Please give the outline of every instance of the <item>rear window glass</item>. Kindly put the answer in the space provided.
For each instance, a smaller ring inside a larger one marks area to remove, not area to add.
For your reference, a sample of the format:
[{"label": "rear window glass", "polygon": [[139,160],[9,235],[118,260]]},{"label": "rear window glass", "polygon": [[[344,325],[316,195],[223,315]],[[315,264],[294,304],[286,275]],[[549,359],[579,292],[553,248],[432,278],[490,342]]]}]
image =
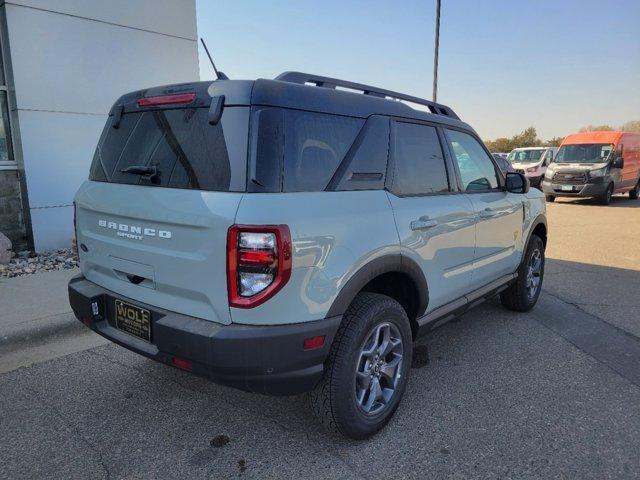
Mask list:
[{"label": "rear window glass", "polygon": [[[246,149],[248,122],[248,108],[225,108],[221,122],[214,126],[210,125],[207,120],[208,108],[175,108],[123,114],[118,129],[113,128],[113,117],[109,118],[96,150],[90,173],[90,179],[105,182],[215,191],[244,191],[246,174]],[[153,167],[157,173],[153,176],[122,172],[129,167]]]},{"label": "rear window glass", "polygon": [[250,190],[255,191],[282,191],[286,192],[323,191],[331,179],[364,124],[364,120],[357,118],[285,109],[255,107],[253,115],[252,136],[252,162],[250,170]]}]

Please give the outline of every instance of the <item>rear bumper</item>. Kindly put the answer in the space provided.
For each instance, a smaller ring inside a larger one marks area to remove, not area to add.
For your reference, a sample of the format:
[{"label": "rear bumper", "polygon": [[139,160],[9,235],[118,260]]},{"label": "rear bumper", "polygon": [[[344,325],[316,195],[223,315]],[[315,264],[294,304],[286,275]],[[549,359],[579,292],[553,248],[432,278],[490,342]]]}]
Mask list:
[{"label": "rear bumper", "polygon": [[[76,317],[95,332],[128,349],[167,365],[174,365],[174,357],[191,361],[190,371],[218,383],[249,391],[273,395],[292,395],[312,390],[322,376],[324,363],[341,320],[341,316],[305,323],[271,326],[221,325],[210,321],[171,312],[125,298],[103,288],[87,280],[82,276],[77,276],[70,281],[68,288],[70,303]],[[126,333],[115,327],[112,305],[117,298],[151,311],[151,343]],[[325,334],[325,342],[321,348],[304,351],[303,346],[304,339]],[[93,315],[92,302],[97,302],[98,314]]]},{"label": "rear bumper", "polygon": [[544,179],[541,183],[541,188],[544,194],[559,197],[598,197],[604,194],[609,184],[608,178],[605,182],[605,178],[599,177],[588,181],[588,183],[577,185],[572,185],[573,191],[567,191],[562,189],[562,184],[558,184]]}]

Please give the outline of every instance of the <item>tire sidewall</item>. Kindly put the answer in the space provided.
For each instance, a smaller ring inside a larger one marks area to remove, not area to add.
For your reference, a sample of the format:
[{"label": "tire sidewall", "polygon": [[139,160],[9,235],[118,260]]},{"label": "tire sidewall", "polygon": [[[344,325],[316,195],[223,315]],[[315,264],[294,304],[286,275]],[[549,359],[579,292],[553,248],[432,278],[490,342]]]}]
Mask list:
[{"label": "tire sidewall", "polygon": [[[546,259],[545,254],[544,243],[541,238],[536,235],[532,235],[528,243],[525,257],[520,269],[518,281],[521,282],[520,294],[521,296],[521,301],[526,304],[528,309],[533,307],[536,303],[541,293],[544,278],[544,274]],[[526,286],[526,277],[529,264],[532,254],[537,249],[541,252],[542,260],[542,264],[540,274],[540,284],[533,298],[529,297]]]},{"label": "tire sidewall", "polygon": [[[339,422],[344,430],[348,430],[348,435],[357,438],[366,438],[381,429],[390,419],[401,401],[408,379],[411,365],[412,345],[412,335],[407,317],[403,309],[395,300],[381,296],[383,300],[370,309],[364,318],[353,319],[358,322],[356,335],[343,366],[336,379],[336,383],[338,395],[337,401],[343,407],[339,409]],[[390,404],[380,412],[372,415],[368,415],[361,411],[356,403],[355,394],[356,378],[355,374],[362,347],[376,325],[389,322],[395,325],[400,333],[403,344],[403,358],[401,369],[401,378]]]}]

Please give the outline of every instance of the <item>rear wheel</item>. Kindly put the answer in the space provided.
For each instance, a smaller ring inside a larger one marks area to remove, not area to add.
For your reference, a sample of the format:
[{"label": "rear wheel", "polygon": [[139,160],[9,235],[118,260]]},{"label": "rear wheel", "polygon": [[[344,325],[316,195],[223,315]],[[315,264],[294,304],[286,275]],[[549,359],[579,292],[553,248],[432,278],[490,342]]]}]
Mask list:
[{"label": "rear wheel", "polygon": [[544,243],[541,238],[534,234],[530,238],[523,261],[518,271],[518,276],[513,284],[499,295],[503,305],[507,308],[516,311],[525,312],[531,310],[538,300],[541,291],[544,272],[545,259],[544,252]]},{"label": "rear wheel", "polygon": [[323,379],[310,395],[312,410],[321,423],[328,429],[355,439],[364,439],[373,435],[385,426],[397,409],[405,389],[410,369],[412,353],[412,336],[407,314],[398,302],[384,295],[365,292],[358,295],[345,313],[342,324],[336,335],[327,361]]},{"label": "rear wheel", "polygon": [[638,199],[640,195],[640,178],[633,190],[629,191],[629,195],[630,199]]},{"label": "rear wheel", "polygon": [[609,184],[609,185],[606,190],[599,198],[599,203],[603,205],[608,205],[610,204],[614,189],[613,184]]},{"label": "rear wheel", "polygon": [[545,197],[547,202],[552,203],[554,202],[556,197],[552,195],[546,195]]}]

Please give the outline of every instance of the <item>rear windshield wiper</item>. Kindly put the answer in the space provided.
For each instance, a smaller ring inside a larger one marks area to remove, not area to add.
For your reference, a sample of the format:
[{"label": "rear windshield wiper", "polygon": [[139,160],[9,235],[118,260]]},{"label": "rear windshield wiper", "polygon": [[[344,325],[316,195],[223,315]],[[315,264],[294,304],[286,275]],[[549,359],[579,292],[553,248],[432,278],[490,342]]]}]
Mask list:
[{"label": "rear windshield wiper", "polygon": [[140,175],[151,177],[158,176],[159,172],[156,166],[133,165],[121,170],[120,169],[121,173],[125,173],[129,174]]}]

